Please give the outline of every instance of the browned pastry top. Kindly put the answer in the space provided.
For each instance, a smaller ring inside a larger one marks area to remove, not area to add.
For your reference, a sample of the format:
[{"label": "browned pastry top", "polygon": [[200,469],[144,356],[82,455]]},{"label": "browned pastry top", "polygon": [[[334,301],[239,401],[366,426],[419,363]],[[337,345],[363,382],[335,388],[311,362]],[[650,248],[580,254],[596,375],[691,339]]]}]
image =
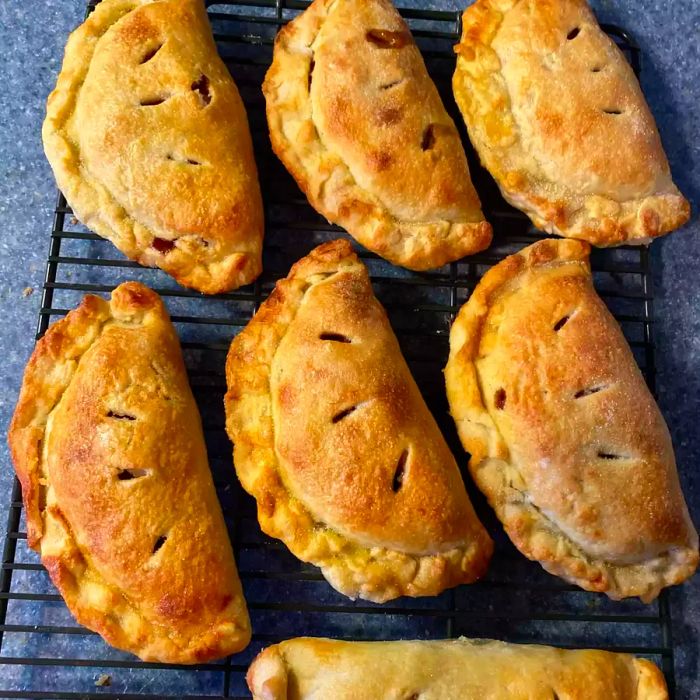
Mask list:
[{"label": "browned pastry top", "polygon": [[199,415],[188,382],[177,336],[158,295],[142,285],[128,281],[114,291],[110,302],[90,295],[64,319],[54,324],[39,342],[28,365],[9,435],[13,461],[22,485],[29,544],[36,550],[77,621],[99,632],[110,644],[131,651],[146,660],[193,664],[243,649],[250,637],[250,627],[227,532],[211,478]]},{"label": "browned pastry top", "polygon": [[[308,289],[296,315],[280,343],[271,368],[271,386],[276,450],[285,482],[318,520],[367,546],[381,546],[419,555],[450,549],[464,540],[466,517],[472,511],[453,458],[403,360],[383,308],[374,300],[367,275],[359,262]],[[449,465],[450,469],[436,469],[436,465]]]}]

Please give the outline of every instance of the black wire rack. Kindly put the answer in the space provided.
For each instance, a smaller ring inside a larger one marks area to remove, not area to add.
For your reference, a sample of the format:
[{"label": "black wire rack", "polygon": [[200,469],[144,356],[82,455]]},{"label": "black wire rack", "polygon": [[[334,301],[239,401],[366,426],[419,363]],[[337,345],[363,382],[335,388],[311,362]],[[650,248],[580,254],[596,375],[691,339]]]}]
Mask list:
[{"label": "black wire rack", "polygon": [[[242,0],[207,4],[219,50],[236,81],[248,109],[266,208],[265,272],[253,286],[212,298],[181,288],[165,274],[127,261],[108,243],[81,226],[59,194],[51,236],[36,338],[89,292],[106,294],[125,279],[139,279],[163,295],[181,338],[190,378],[202,415],[215,482],[231,534],[254,627],[253,643],[243,653],[216,663],[186,667],[144,662],[106,645],[99,636],[75,624],[36,555],[27,546],[20,487],[15,480],[10,506],[0,579],[0,697],[15,698],[249,697],[243,677],[250,661],[263,646],[292,636],[309,635],[362,639],[478,637],[626,651],[652,659],[663,668],[673,697],[675,675],[668,594],[647,606],[636,600],[616,602],[581,590],[545,573],[514,550],[488,507],[466,478],[477,511],[496,541],[496,553],[487,576],[475,585],[463,586],[433,598],[403,599],[382,605],[351,601],[331,589],[316,568],[297,561],[281,544],[260,533],[252,500],[238,486],[223,423],[224,361],[230,340],[247,322],[289,265],[322,241],[348,235],[315,214],[270,149],[260,85],[270,60],[275,31],[308,5],[296,0]],[[474,180],[496,235],[488,251],[424,274],[397,269],[365,250],[359,252],[370,270],[377,295],[387,309],[413,373],[462,467],[467,461],[447,412],[441,371],[447,359],[449,325],[484,271],[508,254],[541,237],[524,216],[504,203],[490,177],[480,168],[462,128],[449,84],[455,61],[452,48],[460,33],[460,13],[402,8],[450,114],[461,129]],[[596,287],[621,324],[652,391],[655,382],[651,272],[647,248],[622,248],[594,252],[592,259]],[[605,25],[639,74],[640,50],[621,28]]]}]

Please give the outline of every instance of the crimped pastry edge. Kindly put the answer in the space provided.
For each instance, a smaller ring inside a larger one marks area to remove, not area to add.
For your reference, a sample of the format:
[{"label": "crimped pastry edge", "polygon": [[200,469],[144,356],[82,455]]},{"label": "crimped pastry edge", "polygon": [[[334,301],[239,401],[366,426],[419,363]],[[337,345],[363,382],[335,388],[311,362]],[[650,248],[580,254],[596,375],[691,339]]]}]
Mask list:
[{"label": "crimped pastry edge", "polygon": [[[292,700],[288,691],[290,672],[284,656],[284,647],[288,644],[308,641],[335,642],[331,639],[300,637],[267,647],[256,656],[248,669],[246,680],[254,700]],[[636,700],[668,700],[668,691],[663,672],[652,662],[641,658],[631,657],[638,674],[638,682]],[[457,639],[443,641],[456,643],[477,641],[482,642],[492,642],[496,640],[471,640],[461,637]],[[532,645],[508,645],[528,647]],[[374,642],[381,645],[386,642]],[[343,643],[352,644],[352,642],[340,642]]]},{"label": "crimped pastry edge", "polygon": [[[485,220],[470,222],[450,222],[445,220],[427,223],[415,223],[398,220],[370,193],[358,185],[347,166],[338,155],[326,149],[314,124],[310,99],[304,105],[298,96],[307,91],[313,52],[312,45],[333,5],[338,0],[315,0],[304,12],[281,29],[275,40],[273,59],[263,84],[272,149],[289,171],[314,208],[330,221],[343,227],[362,245],[396,265],[418,271],[432,269],[488,248],[492,237],[492,226]],[[295,121],[300,125],[299,132],[312,140],[313,145],[302,150],[285,135],[285,128]],[[297,86],[293,99],[290,95],[294,82]],[[330,163],[319,165],[322,159]]]},{"label": "crimped pastry edge", "polygon": [[435,595],[452,586],[476,580],[484,573],[493,548],[489,537],[433,555],[414,555],[381,547],[366,547],[316,521],[304,505],[286,489],[279,474],[275,449],[269,381],[270,369],[277,349],[309,288],[338,272],[363,266],[346,240],[339,239],[321,245],[293,266],[287,278],[279,281],[267,301],[263,303],[253,320],[232,342],[226,362],[227,391],[225,399],[227,433],[234,444],[234,463],[241,485],[256,499],[260,526],[265,533],[282,541],[297,558],[320,567],[324,576],[335,589],[353,599],[357,597],[379,603],[404,595],[413,597]]},{"label": "crimped pastry edge", "polygon": [[[507,470],[516,471],[516,466],[502,457],[500,446],[506,444],[490,416],[480,391],[475,360],[480,342],[482,324],[492,303],[497,299],[503,288],[520,275],[539,266],[558,264],[576,264],[590,270],[588,258],[591,247],[583,241],[546,239],[529,246],[499,263],[486,273],[458,314],[450,333],[450,353],[445,372],[448,400],[461,442],[470,454],[469,470],[517,548],[530,559],[537,561],[549,572],[590,591],[602,592],[614,599],[639,596],[644,602],[651,602],[667,586],[678,584],[691,576],[697,567],[699,556],[697,549],[679,547],[673,548],[666,554],[639,564],[615,564],[589,556],[534,505],[528,501],[527,495],[508,484]],[[469,416],[461,420],[455,417],[456,413]]]},{"label": "crimped pastry edge", "polygon": [[[690,205],[680,192],[660,193],[620,202],[594,195],[579,195],[552,182],[529,178],[517,169],[511,172],[503,169],[500,149],[484,138],[476,125],[482,118],[470,109],[471,102],[465,95],[473,93],[474,81],[468,75],[467,65],[485,65],[481,73],[497,72],[500,67],[500,59],[490,47],[506,14],[523,0],[478,0],[462,13],[462,36],[455,49],[457,59],[453,82],[453,93],[466,125],[471,140],[477,148],[481,162],[493,175],[503,196],[508,202],[526,213],[536,227],[547,233],[583,240],[599,247],[609,247],[621,245],[643,245],[684,225],[690,219]],[[588,213],[588,209],[601,210],[612,208],[618,209],[617,213],[607,213],[601,216]],[[579,207],[570,213],[568,204],[575,200]],[[560,195],[555,198],[551,196],[554,189]],[[509,109],[501,105],[499,109]]]},{"label": "crimped pastry edge", "polygon": [[[50,513],[52,507],[42,508],[45,493],[50,487],[43,464],[43,444],[48,423],[77,372],[80,360],[100,338],[106,325],[113,322],[123,325],[139,325],[151,314],[162,315],[167,314],[158,295],[144,285],[134,281],[122,283],[114,290],[110,301],[87,294],[78,307],[51,326],[37,344],[26,367],[21,391],[8,433],[8,442],[15,470],[22,487],[22,495],[27,524],[27,540],[30,547],[40,553],[43,564],[76,620],[82,625],[100,634],[110,645],[133,653],[143,660],[185,664],[194,664],[215,657],[222,636],[227,636],[231,641],[221,656],[241,650],[250,642],[251,631],[247,615],[242,627],[228,622],[213,626],[201,634],[190,638],[187,647],[182,647],[169,637],[166,630],[146,620],[126,597],[110,586],[90,564],[90,558],[78,545],[67,522],[60,511]],[[106,614],[91,603],[90,596],[81,592],[81,580],[106,589],[111,613]],[[127,625],[136,615],[145,627],[135,645],[118,620],[124,619]],[[48,527],[53,541],[60,537],[59,545],[46,552],[42,545]]]},{"label": "crimped pastry edge", "polygon": [[233,252],[218,261],[207,263],[198,262],[193,255],[176,247],[164,255],[140,247],[137,243],[136,228],[145,228],[133,219],[102,183],[89,175],[80,163],[79,149],[70,139],[65,129],[74,111],[80,90],[85,79],[98,41],[110,28],[130,12],[156,0],[102,0],[86,20],[72,32],[66,44],[64,59],[56,84],[47,101],[47,112],[42,127],[42,138],[45,152],[58,186],[77,218],[86,226],[110,242],[129,258],[145,266],[157,266],[173,277],[179,284],[207,294],[216,294],[232,290],[252,282],[262,271],[261,254],[255,255],[249,252]]}]

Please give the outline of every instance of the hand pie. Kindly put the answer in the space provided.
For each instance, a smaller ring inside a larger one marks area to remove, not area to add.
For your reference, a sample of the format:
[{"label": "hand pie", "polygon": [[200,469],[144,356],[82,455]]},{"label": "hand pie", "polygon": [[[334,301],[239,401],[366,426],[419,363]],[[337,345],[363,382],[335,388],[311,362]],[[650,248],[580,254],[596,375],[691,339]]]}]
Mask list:
[{"label": "hand pie", "polygon": [[463,445],[471,455],[470,470],[516,546],[530,559],[538,560],[545,569],[588,590],[604,592],[614,599],[636,595],[649,602],[666,586],[683,581],[695,571],[698,561],[698,540],[681,493],[669,432],[617,323],[594,290],[588,260],[589,246],[583,242],[543,240],[502,261],[485,275],[459,313],[451,331],[449,360],[445,371],[449,404]]},{"label": "hand pie", "polygon": [[251,282],[260,273],[263,230],[262,205],[246,113],[234,82],[218,56],[202,0],[103,0],[69,39],[56,88],[49,97],[43,132],[44,147],[59,185],[77,217],[98,234],[110,240],[122,253],[144,265],[158,266],[186,286],[211,294],[230,290]]},{"label": "hand pie", "polygon": [[434,268],[489,247],[492,229],[483,217],[458,132],[446,112],[407,26],[389,0],[315,0],[306,10],[281,30],[275,43],[273,61],[263,85],[272,147],[317,210],[331,222],[341,225],[364,246],[397,265],[416,270]]},{"label": "hand pie", "polygon": [[616,44],[601,30],[585,0],[478,0],[464,12],[461,42],[456,46],[457,65],[453,83],[455,97],[482,162],[496,180],[506,200],[526,213],[541,230],[587,241],[598,246],[645,243],[684,224],[690,216],[689,205],[673,183],[658,131],[633,71]]},{"label": "hand pie", "polygon": [[232,342],[227,361],[226,427],[235,447],[234,462],[242,486],[257,499],[261,530],[282,540],[296,556],[319,567],[332,586],[345,595],[381,602],[400,596],[435,595],[450,586],[473,581],[484,572],[493,546],[473,511],[456,464],[409,371],[383,309],[374,296],[367,271],[344,239],[322,245],[294,265],[288,277],[281,281],[247,327]]},{"label": "hand pie", "polygon": [[9,434],[11,453],[22,488],[29,545],[40,552],[43,563],[77,621],[102,635],[108,643],[150,661],[190,664],[221,657],[245,648],[250,638],[250,626],[230,543],[211,477],[199,415],[188,382],[176,333],[158,296],[143,285],[129,281],[115,289],[110,302],[87,295],[78,308],[52,326],[38,343],[27,367]]},{"label": "hand pie", "polygon": [[597,700],[669,700],[664,677],[652,662],[625,654],[594,650],[564,650],[545,646],[508,644],[496,641],[459,639],[438,641],[350,642],[313,638],[296,638],[267,648],[255,659],[246,677],[254,700],[437,700]]}]

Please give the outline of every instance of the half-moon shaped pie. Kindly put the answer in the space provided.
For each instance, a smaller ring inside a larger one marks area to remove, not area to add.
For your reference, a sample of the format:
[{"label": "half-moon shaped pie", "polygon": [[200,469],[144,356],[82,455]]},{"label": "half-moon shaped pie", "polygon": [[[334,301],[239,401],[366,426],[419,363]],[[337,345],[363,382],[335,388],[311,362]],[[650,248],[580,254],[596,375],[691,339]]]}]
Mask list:
[{"label": "half-moon shaped pie", "polygon": [[332,222],[341,225],[364,246],[397,265],[417,270],[434,268],[486,248],[491,240],[491,226],[485,221],[471,181],[465,154],[456,127],[446,112],[408,28],[389,0],[317,0],[279,32],[275,45],[273,60],[263,85],[272,146],[316,210]]},{"label": "half-moon shaped pie", "polygon": [[478,0],[464,12],[453,85],[455,97],[482,162],[495,179],[507,201],[524,211],[543,231],[588,241],[597,246],[645,243],[686,223],[690,214],[689,205],[674,184],[656,126],[633,71],[619,48],[602,30],[585,0]]},{"label": "half-moon shaped pie", "polygon": [[279,282],[248,326],[233,340],[227,360],[226,427],[234,446],[234,462],[242,486],[256,498],[262,531],[283,541],[298,558],[319,566],[332,586],[346,595],[381,602],[400,596],[436,595],[447,587],[472,581],[484,573],[492,548],[492,542],[475,515],[456,464],[407,367],[384,310],[374,296],[367,271],[344,239],[323,244],[294,265],[288,277]]},{"label": "half-moon shaped pie", "polygon": [[617,323],[593,288],[586,242],[543,240],[502,261],[485,275],[459,313],[451,331],[449,360],[445,372],[449,405],[463,445],[471,455],[470,470],[516,546],[530,559],[538,560],[545,569],[589,590],[604,592],[614,599],[636,595],[649,602],[663,587],[683,581],[695,572],[698,562],[698,539],[681,492],[669,431]]},{"label": "half-moon shaped pie", "polygon": [[664,676],[652,662],[625,654],[596,650],[564,650],[546,646],[509,644],[497,641],[460,639],[437,641],[350,642],[316,638],[296,638],[269,647],[259,654],[249,669],[247,679],[254,700],[472,700],[669,700]]},{"label": "half-moon shaped pie", "polygon": [[209,469],[200,418],[188,382],[178,339],[159,296],[139,283],[127,282],[115,289],[110,302],[87,295],[78,308],[53,325],[40,340],[28,364],[9,434],[12,457],[22,487],[29,545],[41,554],[41,560],[77,621],[100,634],[108,643],[150,661],[189,664],[226,656],[245,647],[250,639],[250,623],[229,539]]},{"label": "half-moon shaped pie", "polygon": [[234,82],[217,53],[202,0],[103,0],[69,39],[56,88],[49,97],[43,131],[44,148],[58,184],[78,219],[135,261],[163,269],[183,285],[212,295],[248,284],[260,274],[263,231],[262,204],[246,113]]}]

